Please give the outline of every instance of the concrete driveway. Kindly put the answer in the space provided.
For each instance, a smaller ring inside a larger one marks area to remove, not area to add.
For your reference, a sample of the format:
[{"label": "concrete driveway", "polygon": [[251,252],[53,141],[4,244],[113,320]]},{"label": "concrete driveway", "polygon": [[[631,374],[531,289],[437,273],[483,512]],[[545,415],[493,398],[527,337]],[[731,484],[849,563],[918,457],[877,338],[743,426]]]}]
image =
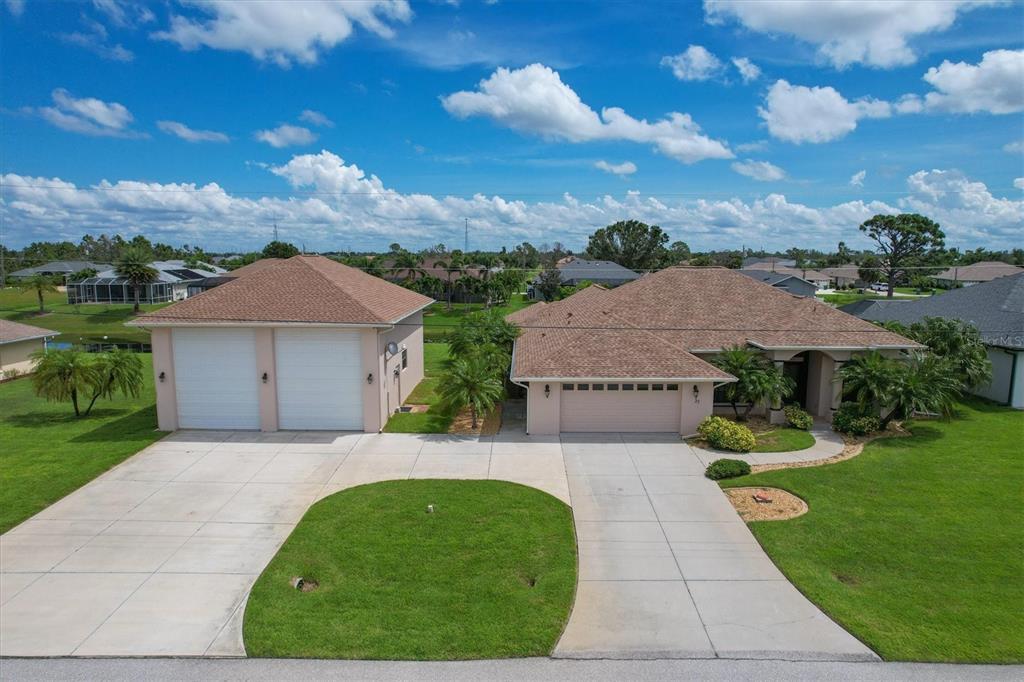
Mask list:
[{"label": "concrete driveway", "polygon": [[240,625],[248,590],[312,502],[328,494],[362,483],[401,478],[453,478],[509,480],[540,488],[573,505],[579,543],[580,579],[574,610],[554,655],[573,658],[748,657],[819,659],[875,659],[874,655],[806,600],[777,571],[714,483],[704,478],[700,457],[676,436],[597,435],[530,437],[511,429],[493,438],[396,434],[179,432],[151,446],[0,538],[0,655],[13,656],[244,656]]}]

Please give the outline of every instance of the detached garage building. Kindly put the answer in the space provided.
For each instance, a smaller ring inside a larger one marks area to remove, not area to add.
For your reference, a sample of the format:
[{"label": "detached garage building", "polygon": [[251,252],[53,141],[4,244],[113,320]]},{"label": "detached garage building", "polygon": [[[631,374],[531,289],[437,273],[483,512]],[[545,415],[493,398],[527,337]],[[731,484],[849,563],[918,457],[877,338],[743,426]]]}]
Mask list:
[{"label": "detached garage building", "polygon": [[324,257],[300,255],[274,264],[163,309],[141,316],[129,324],[151,329],[159,429],[346,430],[377,432],[423,377],[422,311],[433,300]]}]

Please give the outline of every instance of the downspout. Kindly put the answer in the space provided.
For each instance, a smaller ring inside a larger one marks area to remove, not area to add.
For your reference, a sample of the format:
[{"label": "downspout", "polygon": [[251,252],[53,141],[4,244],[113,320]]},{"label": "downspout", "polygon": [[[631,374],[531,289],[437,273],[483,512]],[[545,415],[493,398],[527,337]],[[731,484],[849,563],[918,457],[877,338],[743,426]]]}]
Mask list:
[{"label": "downspout", "polygon": [[1020,353],[1016,351],[1005,351],[1003,352],[1008,352],[1012,355],[1011,368],[1006,405],[1012,407],[1013,403],[1014,388],[1015,384],[1018,366],[1018,362]]}]

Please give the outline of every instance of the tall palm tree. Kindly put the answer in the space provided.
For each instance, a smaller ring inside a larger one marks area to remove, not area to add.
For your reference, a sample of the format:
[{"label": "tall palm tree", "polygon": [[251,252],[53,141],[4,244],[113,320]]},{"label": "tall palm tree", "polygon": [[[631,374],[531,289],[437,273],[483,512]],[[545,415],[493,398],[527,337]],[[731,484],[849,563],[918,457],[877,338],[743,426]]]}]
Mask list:
[{"label": "tall palm tree", "polygon": [[36,395],[52,402],[63,402],[68,400],[72,402],[76,418],[81,416],[78,401],[79,394],[95,388],[101,383],[96,370],[96,365],[88,360],[87,354],[75,349],[61,350],[37,351],[32,356],[35,361],[34,372],[32,376],[33,387]]},{"label": "tall palm tree", "polygon": [[44,294],[58,291],[52,279],[41,274],[35,274],[20,281],[18,285],[19,291],[26,292],[34,291],[37,296],[40,314],[45,313]]},{"label": "tall palm tree", "polygon": [[127,247],[122,253],[116,264],[115,271],[118,276],[127,280],[133,286],[134,300],[134,306],[133,310],[136,315],[140,312],[140,293],[141,287],[155,281],[158,275],[157,270],[150,265],[150,255],[145,251],[137,247]]},{"label": "tall palm tree", "polygon": [[502,379],[496,373],[486,357],[481,355],[453,359],[440,384],[439,392],[443,400],[455,410],[466,406],[470,407],[472,428],[477,428],[478,416],[489,412],[504,395],[504,387]]}]

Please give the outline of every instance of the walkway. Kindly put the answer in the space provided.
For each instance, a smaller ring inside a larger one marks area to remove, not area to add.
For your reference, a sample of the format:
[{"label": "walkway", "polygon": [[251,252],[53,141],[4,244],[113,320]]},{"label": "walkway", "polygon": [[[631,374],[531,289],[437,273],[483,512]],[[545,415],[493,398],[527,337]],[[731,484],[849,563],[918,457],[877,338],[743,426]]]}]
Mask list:
[{"label": "walkway", "polygon": [[815,437],[815,444],[803,450],[784,452],[752,453],[738,453],[693,447],[694,452],[705,466],[717,459],[723,458],[740,459],[746,461],[752,465],[761,465],[815,461],[835,456],[841,453],[845,446],[842,436],[832,430],[828,422],[816,420],[810,432]]}]

